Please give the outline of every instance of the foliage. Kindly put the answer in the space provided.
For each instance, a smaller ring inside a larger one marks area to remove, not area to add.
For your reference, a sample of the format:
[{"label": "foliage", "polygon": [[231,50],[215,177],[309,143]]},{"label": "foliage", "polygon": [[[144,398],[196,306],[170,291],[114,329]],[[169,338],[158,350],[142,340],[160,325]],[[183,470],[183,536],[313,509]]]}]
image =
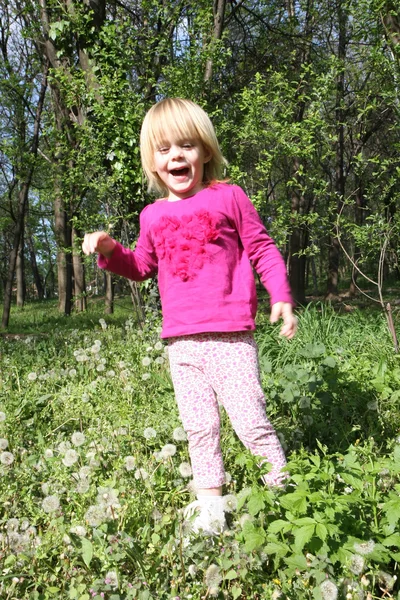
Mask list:
[{"label": "foliage", "polygon": [[310,307],[300,315],[300,331],[295,341],[278,340],[278,329],[260,320],[258,333],[262,379],[268,400],[268,412],[287,451],[289,476],[285,488],[276,491],[262,486],[257,459],[242,448],[224,413],[222,443],[227,473],[225,492],[229,497],[228,530],[218,538],[189,537],[180,509],[190,501],[193,493],[187,468],[188,452],[180,424],[166,361],[166,348],[158,338],[158,323],[150,314],[143,330],[139,329],[122,304],[105,322],[99,304],[92,304],[87,314],[59,318],[50,303],[38,303],[16,312],[14,322],[22,336],[10,334],[1,340],[0,433],[1,505],[0,586],[2,598],[37,599],[163,599],[216,597],[268,599],[398,598],[400,455],[398,400],[400,369],[397,355],[393,354],[383,318],[373,311],[341,315],[323,306]]}]

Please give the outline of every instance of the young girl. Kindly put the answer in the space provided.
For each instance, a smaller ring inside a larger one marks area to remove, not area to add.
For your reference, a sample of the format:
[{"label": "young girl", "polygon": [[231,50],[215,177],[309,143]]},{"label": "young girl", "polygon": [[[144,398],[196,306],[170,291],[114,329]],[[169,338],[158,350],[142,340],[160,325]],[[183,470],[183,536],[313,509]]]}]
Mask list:
[{"label": "young girl", "polygon": [[86,233],[82,247],[86,255],[97,251],[99,267],[136,281],[142,281],[157,274],[163,313],[162,338],[168,338],[170,368],[181,420],[187,433],[194,480],[198,500],[189,506],[186,514],[197,512],[192,529],[214,535],[225,528],[222,493],[225,476],[220,446],[220,419],[218,400],[224,407],[240,440],[255,455],[264,457],[273,467],[263,480],[270,486],[280,485],[284,477],[285,456],[277,436],[265,413],[265,399],[260,384],[257,351],[253,336],[257,303],[253,265],[270,295],[271,303],[271,323],[283,318],[281,335],[292,339],[296,330],[296,320],[292,311],[293,304],[283,259],[262,223],[253,205],[240,187],[218,181],[225,163],[211,121],[203,110],[191,101],[176,98],[162,100],[151,108],[144,119],[141,134],[141,150],[142,164],[151,189],[163,198],[145,207],[140,216],[140,235],[134,251],[127,249],[104,232]]}]

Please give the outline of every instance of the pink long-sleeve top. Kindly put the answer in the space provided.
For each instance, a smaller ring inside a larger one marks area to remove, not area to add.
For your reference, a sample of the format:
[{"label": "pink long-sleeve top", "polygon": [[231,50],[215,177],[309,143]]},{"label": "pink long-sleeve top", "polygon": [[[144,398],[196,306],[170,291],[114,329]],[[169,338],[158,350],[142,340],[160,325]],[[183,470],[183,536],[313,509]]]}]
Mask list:
[{"label": "pink long-sleeve top", "polygon": [[198,333],[254,330],[257,305],[255,282],[252,265],[258,273],[270,296],[271,305],[280,301],[293,303],[285,265],[282,256],[267,232],[257,212],[249,199],[240,187],[223,183],[218,183],[204,189],[193,196],[177,201],[161,200],[145,207],[140,216],[140,234],[134,251],[117,244],[110,259],[99,254],[98,266],[135,281],[142,281],[157,274],[163,315],[162,338],[174,337]]}]

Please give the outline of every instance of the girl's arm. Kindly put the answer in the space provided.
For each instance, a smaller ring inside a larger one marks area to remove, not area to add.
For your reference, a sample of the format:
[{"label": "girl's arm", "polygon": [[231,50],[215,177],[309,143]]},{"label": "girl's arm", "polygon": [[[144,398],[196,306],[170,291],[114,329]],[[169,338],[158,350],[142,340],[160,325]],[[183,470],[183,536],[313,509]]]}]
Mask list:
[{"label": "girl's arm", "polygon": [[136,247],[134,251],[124,247],[118,242],[109,236],[106,232],[102,231],[86,234],[82,246],[84,254],[98,253],[98,266],[101,268],[135,281],[142,281],[154,275],[157,271],[158,261],[149,237],[146,233],[147,227],[141,227],[141,232]]}]

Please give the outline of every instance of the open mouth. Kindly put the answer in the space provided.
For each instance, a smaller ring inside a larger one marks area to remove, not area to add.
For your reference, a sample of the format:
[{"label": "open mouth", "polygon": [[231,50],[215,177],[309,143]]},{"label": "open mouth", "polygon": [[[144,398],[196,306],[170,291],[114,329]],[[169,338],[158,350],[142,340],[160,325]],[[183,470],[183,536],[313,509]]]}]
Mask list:
[{"label": "open mouth", "polygon": [[188,174],[189,172],[189,168],[187,167],[181,167],[183,168],[178,168],[170,170],[170,174],[176,177],[180,176],[184,176]]}]

